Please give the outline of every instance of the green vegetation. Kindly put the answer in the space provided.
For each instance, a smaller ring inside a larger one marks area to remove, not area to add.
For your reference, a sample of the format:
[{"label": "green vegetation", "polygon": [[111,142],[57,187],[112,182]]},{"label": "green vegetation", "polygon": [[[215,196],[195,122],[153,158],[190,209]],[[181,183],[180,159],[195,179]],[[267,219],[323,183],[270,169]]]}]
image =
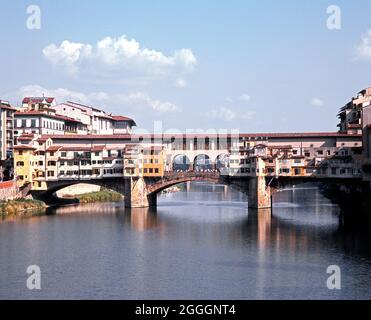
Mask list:
[{"label": "green vegetation", "polygon": [[101,191],[89,193],[77,196],[77,200],[78,199],[80,203],[86,203],[105,202],[118,202],[123,200],[123,196],[121,194],[114,191],[108,190],[101,190]]},{"label": "green vegetation", "polygon": [[45,203],[41,201],[29,199],[15,199],[17,200],[1,201],[0,202],[0,215],[6,216],[11,215],[17,215],[29,213],[31,212],[36,214],[45,212],[46,207]]}]

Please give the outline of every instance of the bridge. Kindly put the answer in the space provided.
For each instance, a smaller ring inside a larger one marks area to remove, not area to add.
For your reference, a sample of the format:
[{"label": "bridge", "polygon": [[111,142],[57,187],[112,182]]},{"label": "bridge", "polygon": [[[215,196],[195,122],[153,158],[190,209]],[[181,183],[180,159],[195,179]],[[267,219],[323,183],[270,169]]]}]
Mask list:
[{"label": "bridge", "polygon": [[344,183],[354,181],[362,185],[362,136],[336,133],[304,133],[302,134],[265,134],[215,135],[195,134],[190,136],[184,135],[151,135],[147,137],[131,135],[46,136],[30,138],[30,143],[15,146],[15,164],[18,187],[30,183],[30,193],[36,197],[51,203],[53,193],[65,187],[80,183],[96,184],[119,192],[124,195],[126,207],[144,207],[156,205],[156,194],[173,185],[190,181],[207,181],[231,186],[248,195],[250,208],[264,208],[271,207],[271,196],[274,191],[292,183],[298,184],[303,182]]},{"label": "bridge", "polygon": [[258,209],[271,208],[274,193],[289,186],[310,182],[322,183],[328,185],[333,185],[347,187],[354,186],[358,188],[363,184],[359,178],[349,177],[344,178],[334,177],[324,177],[312,176],[296,177],[280,176],[272,177],[264,175],[245,177],[222,174],[216,170],[215,171],[203,172],[192,171],[182,172],[166,172],[163,177],[119,177],[95,179],[63,179],[48,181],[46,190],[30,191],[33,197],[52,204],[55,200],[55,193],[63,188],[81,183],[85,183],[97,185],[121,193],[124,197],[125,207],[132,208],[140,208],[157,206],[157,195],[164,190],[175,185],[188,182],[201,181],[217,184],[221,184],[229,186],[247,195],[249,208]]},{"label": "bridge", "polygon": [[193,171],[189,172],[168,172],[162,177],[131,177],[115,178],[93,179],[63,179],[48,181],[46,190],[30,190],[33,197],[44,201],[48,203],[55,201],[54,195],[57,191],[67,187],[81,183],[85,183],[97,185],[123,194],[126,207],[135,208],[157,206],[157,195],[162,191],[172,186],[186,182],[199,181],[211,182],[211,183],[228,185],[248,195],[249,202],[249,206],[253,208],[266,208],[271,206],[270,197],[270,187],[266,185],[266,180],[263,176],[249,179],[238,177],[233,178],[227,175],[222,175],[219,171],[207,172],[198,172]]}]

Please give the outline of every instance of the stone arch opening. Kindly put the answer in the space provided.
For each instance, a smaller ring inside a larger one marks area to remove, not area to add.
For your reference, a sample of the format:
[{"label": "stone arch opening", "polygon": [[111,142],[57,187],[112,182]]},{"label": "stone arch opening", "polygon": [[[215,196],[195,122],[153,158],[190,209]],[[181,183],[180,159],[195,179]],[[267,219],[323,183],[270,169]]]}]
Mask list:
[{"label": "stone arch opening", "polygon": [[230,159],[228,154],[221,154],[216,158],[215,163],[215,167],[219,172],[223,172],[227,170],[228,170],[229,166],[229,161]]},{"label": "stone arch opening", "polygon": [[213,168],[213,164],[209,156],[205,154],[199,154],[201,155],[197,155],[194,159],[194,163],[193,167],[194,171],[198,172],[199,171],[203,171],[212,170]]},{"label": "stone arch opening", "polygon": [[190,162],[189,158],[185,155],[184,154],[180,154],[176,156],[175,156],[173,160],[172,165],[173,171],[189,171],[190,169]]},{"label": "stone arch opening", "polygon": [[96,186],[106,189],[114,191],[124,195],[125,191],[125,184],[123,179],[117,178],[112,178],[110,179],[93,179],[85,181],[83,180],[58,181],[52,181],[48,182],[47,186],[47,190],[31,190],[30,193],[35,199],[41,200],[47,203],[54,203],[57,198],[57,192],[63,189],[80,184],[84,184]]}]

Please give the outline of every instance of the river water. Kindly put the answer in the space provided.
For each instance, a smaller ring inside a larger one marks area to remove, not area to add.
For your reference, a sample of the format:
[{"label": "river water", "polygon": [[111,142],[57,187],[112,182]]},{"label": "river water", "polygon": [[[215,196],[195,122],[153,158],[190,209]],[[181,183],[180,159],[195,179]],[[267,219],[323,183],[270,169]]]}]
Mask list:
[{"label": "river water", "polygon": [[[125,210],[120,203],[69,206],[51,209],[47,216],[3,220],[0,224],[0,299],[54,299],[58,298],[81,299],[371,299],[371,241],[367,235],[346,231],[339,218],[339,208],[332,204],[315,189],[306,187],[283,191],[275,195],[273,215],[266,211],[248,210],[246,197],[237,191],[220,185],[193,183],[180,192],[159,196],[157,210],[139,209]],[[41,290],[28,290],[26,284],[27,276],[26,271],[29,265],[39,265],[41,272]],[[341,290],[329,290],[326,283],[329,276],[326,272],[329,265],[338,265],[341,271]]]}]

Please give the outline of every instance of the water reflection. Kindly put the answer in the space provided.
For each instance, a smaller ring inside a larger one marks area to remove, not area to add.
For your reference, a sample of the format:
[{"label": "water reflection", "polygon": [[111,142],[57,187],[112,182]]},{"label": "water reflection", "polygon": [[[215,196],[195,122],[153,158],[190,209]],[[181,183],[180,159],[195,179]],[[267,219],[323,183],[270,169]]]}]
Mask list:
[{"label": "water reflection", "polygon": [[141,232],[156,228],[158,225],[157,216],[157,212],[156,208],[133,208],[131,209],[126,209],[125,214],[130,217],[130,224],[133,230],[140,232]]},{"label": "water reflection", "polygon": [[[0,298],[35,298],[35,293],[24,290],[24,276],[26,265],[35,264],[41,265],[45,279],[45,286],[42,291],[36,294],[36,298],[73,298],[94,299],[101,298],[144,299],[302,299],[371,298],[370,243],[369,234],[345,233],[345,228],[339,224],[339,208],[328,201],[316,189],[288,190],[275,195],[275,205],[273,210],[248,210],[246,196],[227,187],[200,183],[192,183],[182,187],[183,192],[160,195],[157,209],[125,209],[122,203],[75,205],[58,208],[50,208],[47,216],[4,222],[0,226]],[[328,291],[326,285],[326,267],[331,264],[338,264],[342,268],[344,282],[342,292]]]}]

